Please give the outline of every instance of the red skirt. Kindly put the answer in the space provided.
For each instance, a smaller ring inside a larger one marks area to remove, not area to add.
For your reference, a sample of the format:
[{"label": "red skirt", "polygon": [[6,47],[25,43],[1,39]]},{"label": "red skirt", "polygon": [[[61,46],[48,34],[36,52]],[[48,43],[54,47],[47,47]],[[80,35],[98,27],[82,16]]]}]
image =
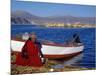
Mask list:
[{"label": "red skirt", "polygon": [[28,66],[39,67],[43,65],[40,57],[36,55],[34,56],[30,56],[27,58],[22,57],[21,54],[22,53],[18,53],[16,56],[16,63],[17,65]]}]

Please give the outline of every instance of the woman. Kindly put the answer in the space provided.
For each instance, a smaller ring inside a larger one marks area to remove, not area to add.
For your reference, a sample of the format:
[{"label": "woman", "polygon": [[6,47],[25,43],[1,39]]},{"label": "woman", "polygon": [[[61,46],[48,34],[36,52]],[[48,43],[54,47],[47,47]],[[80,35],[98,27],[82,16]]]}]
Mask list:
[{"label": "woman", "polygon": [[18,65],[27,66],[25,65],[30,66],[34,66],[38,67],[43,65],[41,58],[40,59],[41,54],[39,49],[40,49],[36,43],[36,35],[35,34],[31,34],[30,37],[26,42],[22,49],[22,52],[19,54],[18,55],[16,59],[16,64]]}]

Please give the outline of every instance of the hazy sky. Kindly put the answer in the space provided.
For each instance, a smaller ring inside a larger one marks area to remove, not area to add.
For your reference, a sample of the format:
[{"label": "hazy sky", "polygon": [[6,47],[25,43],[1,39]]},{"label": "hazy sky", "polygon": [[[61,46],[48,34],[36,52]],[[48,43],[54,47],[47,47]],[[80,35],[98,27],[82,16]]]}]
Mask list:
[{"label": "hazy sky", "polygon": [[35,15],[40,16],[46,17],[47,16],[59,16],[57,15],[62,16],[70,15],[74,16],[89,17],[95,17],[96,15],[96,7],[94,6],[84,5],[80,5],[66,4],[61,4],[47,3],[34,2],[30,2],[18,1],[12,0],[11,9],[11,11],[22,10],[29,12]]}]

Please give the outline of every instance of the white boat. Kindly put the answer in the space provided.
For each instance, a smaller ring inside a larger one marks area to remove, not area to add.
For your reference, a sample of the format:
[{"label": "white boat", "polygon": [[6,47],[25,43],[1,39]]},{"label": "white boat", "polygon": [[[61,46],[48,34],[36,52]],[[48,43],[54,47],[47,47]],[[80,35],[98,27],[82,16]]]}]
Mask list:
[{"label": "white boat", "polygon": [[[79,44],[76,46],[67,46],[63,44],[49,43],[45,44],[47,43],[43,44],[42,45],[42,49],[41,49],[43,54],[45,58],[54,59],[68,58],[68,59],[77,55],[81,53],[82,53],[83,49],[84,49],[84,45],[83,44]],[[11,40],[11,47],[12,51],[19,52],[21,52],[22,48],[25,43],[24,41],[16,40]]]}]

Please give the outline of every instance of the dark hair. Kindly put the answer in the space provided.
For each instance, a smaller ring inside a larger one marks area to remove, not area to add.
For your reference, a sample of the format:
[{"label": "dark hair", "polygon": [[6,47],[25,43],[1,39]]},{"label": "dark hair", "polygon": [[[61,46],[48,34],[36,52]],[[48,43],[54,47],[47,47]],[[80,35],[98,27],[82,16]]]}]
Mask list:
[{"label": "dark hair", "polygon": [[28,40],[31,40],[30,36]]}]

